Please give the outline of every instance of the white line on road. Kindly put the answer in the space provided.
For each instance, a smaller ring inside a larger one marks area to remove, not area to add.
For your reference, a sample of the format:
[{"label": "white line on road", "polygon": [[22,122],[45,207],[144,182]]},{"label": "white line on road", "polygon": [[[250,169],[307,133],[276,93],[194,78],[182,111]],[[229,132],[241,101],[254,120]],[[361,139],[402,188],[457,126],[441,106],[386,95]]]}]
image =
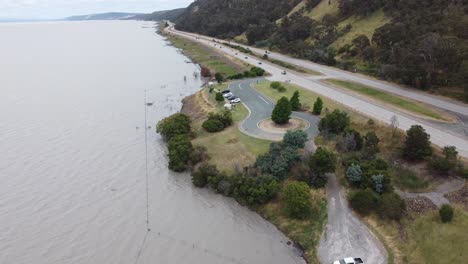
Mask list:
[{"label": "white line on road", "polygon": [[269,104],[269,102],[264,99],[260,96],[257,96],[267,104]]}]

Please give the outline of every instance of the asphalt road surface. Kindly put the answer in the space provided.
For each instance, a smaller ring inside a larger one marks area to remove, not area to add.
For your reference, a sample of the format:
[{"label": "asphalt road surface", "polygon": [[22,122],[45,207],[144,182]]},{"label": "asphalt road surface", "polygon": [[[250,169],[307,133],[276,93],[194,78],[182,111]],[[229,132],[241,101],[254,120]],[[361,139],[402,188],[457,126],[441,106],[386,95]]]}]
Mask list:
[{"label": "asphalt road surface", "polygon": [[328,221],[325,232],[323,234],[320,242],[318,251],[320,262],[326,264],[333,263],[333,261],[347,257],[359,257],[363,259],[364,263],[375,264],[382,264],[387,263],[387,253],[381,242],[370,232],[366,225],[361,222],[354,214],[348,206],[347,201],[341,192],[335,175],[331,174],[329,178],[327,194],[328,196]]},{"label": "asphalt road surface", "polygon": [[[261,82],[266,80],[262,78],[255,79],[236,81],[230,84],[229,89],[234,95],[238,96],[249,110],[250,114],[240,125],[240,130],[248,135],[259,138],[273,140],[281,140],[284,135],[281,133],[273,133],[262,130],[259,128],[258,123],[263,120],[270,118],[275,104],[267,97],[256,91],[251,85],[256,82]],[[307,113],[293,112],[292,117],[299,118],[307,121],[310,125],[305,131],[308,135],[309,139],[314,139],[318,134],[318,128],[317,126],[320,119],[313,115]]]},{"label": "asphalt road surface", "polygon": [[[243,54],[236,50],[217,44],[212,42],[210,38],[200,36],[194,34],[176,31],[170,26],[169,31],[174,34],[194,40],[207,46],[218,50],[226,55],[248,63],[254,65],[261,67],[271,74],[268,80],[281,81],[287,81],[313,91],[321,95],[352,108],[356,111],[376,120],[389,124],[394,116],[398,119],[400,129],[405,130],[409,129],[412,125],[421,125],[431,136],[431,141],[435,144],[442,147],[447,145],[456,146],[460,156],[468,158],[468,137],[451,130],[449,127],[439,126],[436,124],[422,120],[411,115],[388,108],[370,100],[353,95],[323,84],[313,78],[287,71],[286,75],[281,74],[285,69],[277,65]],[[464,105],[458,108],[459,104],[455,110],[459,112],[463,112]],[[258,62],[262,62],[261,66]]]}]

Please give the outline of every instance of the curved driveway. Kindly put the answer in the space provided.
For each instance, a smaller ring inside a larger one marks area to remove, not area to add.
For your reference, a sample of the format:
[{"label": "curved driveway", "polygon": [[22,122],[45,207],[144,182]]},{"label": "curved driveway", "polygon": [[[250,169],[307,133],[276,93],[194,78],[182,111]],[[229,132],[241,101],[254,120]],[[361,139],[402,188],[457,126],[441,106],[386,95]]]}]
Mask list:
[{"label": "curved driveway", "polygon": [[[259,138],[271,140],[282,140],[284,133],[273,133],[262,130],[258,127],[258,123],[263,120],[270,118],[275,105],[270,99],[256,91],[251,85],[256,82],[266,81],[262,78],[257,79],[242,80],[233,82],[228,86],[230,91],[241,99],[244,104],[249,110],[250,114],[240,125],[240,130],[248,135]],[[307,113],[293,112],[292,117],[299,118],[307,121],[310,125],[305,131],[308,135],[309,140],[315,138],[318,134],[318,128],[317,126],[320,119],[316,116]]]}]

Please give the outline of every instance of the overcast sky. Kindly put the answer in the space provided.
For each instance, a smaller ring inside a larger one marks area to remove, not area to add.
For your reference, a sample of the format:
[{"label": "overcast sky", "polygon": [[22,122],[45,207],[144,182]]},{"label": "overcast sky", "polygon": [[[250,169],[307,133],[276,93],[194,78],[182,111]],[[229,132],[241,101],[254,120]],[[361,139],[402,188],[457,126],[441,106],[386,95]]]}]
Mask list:
[{"label": "overcast sky", "polygon": [[154,11],[171,9],[188,6],[194,0],[0,0],[0,18],[31,19],[53,19],[62,18],[74,15],[90,14],[108,12],[134,12],[149,13]]}]

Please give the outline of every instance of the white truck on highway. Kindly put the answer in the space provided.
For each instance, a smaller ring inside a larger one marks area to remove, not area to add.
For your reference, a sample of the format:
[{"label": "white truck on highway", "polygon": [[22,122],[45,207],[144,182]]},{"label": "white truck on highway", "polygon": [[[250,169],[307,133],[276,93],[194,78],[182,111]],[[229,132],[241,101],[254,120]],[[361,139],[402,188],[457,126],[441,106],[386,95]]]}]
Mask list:
[{"label": "white truck on highway", "polygon": [[364,264],[363,260],[360,258],[356,258],[349,257],[339,260],[333,262],[333,264]]}]

